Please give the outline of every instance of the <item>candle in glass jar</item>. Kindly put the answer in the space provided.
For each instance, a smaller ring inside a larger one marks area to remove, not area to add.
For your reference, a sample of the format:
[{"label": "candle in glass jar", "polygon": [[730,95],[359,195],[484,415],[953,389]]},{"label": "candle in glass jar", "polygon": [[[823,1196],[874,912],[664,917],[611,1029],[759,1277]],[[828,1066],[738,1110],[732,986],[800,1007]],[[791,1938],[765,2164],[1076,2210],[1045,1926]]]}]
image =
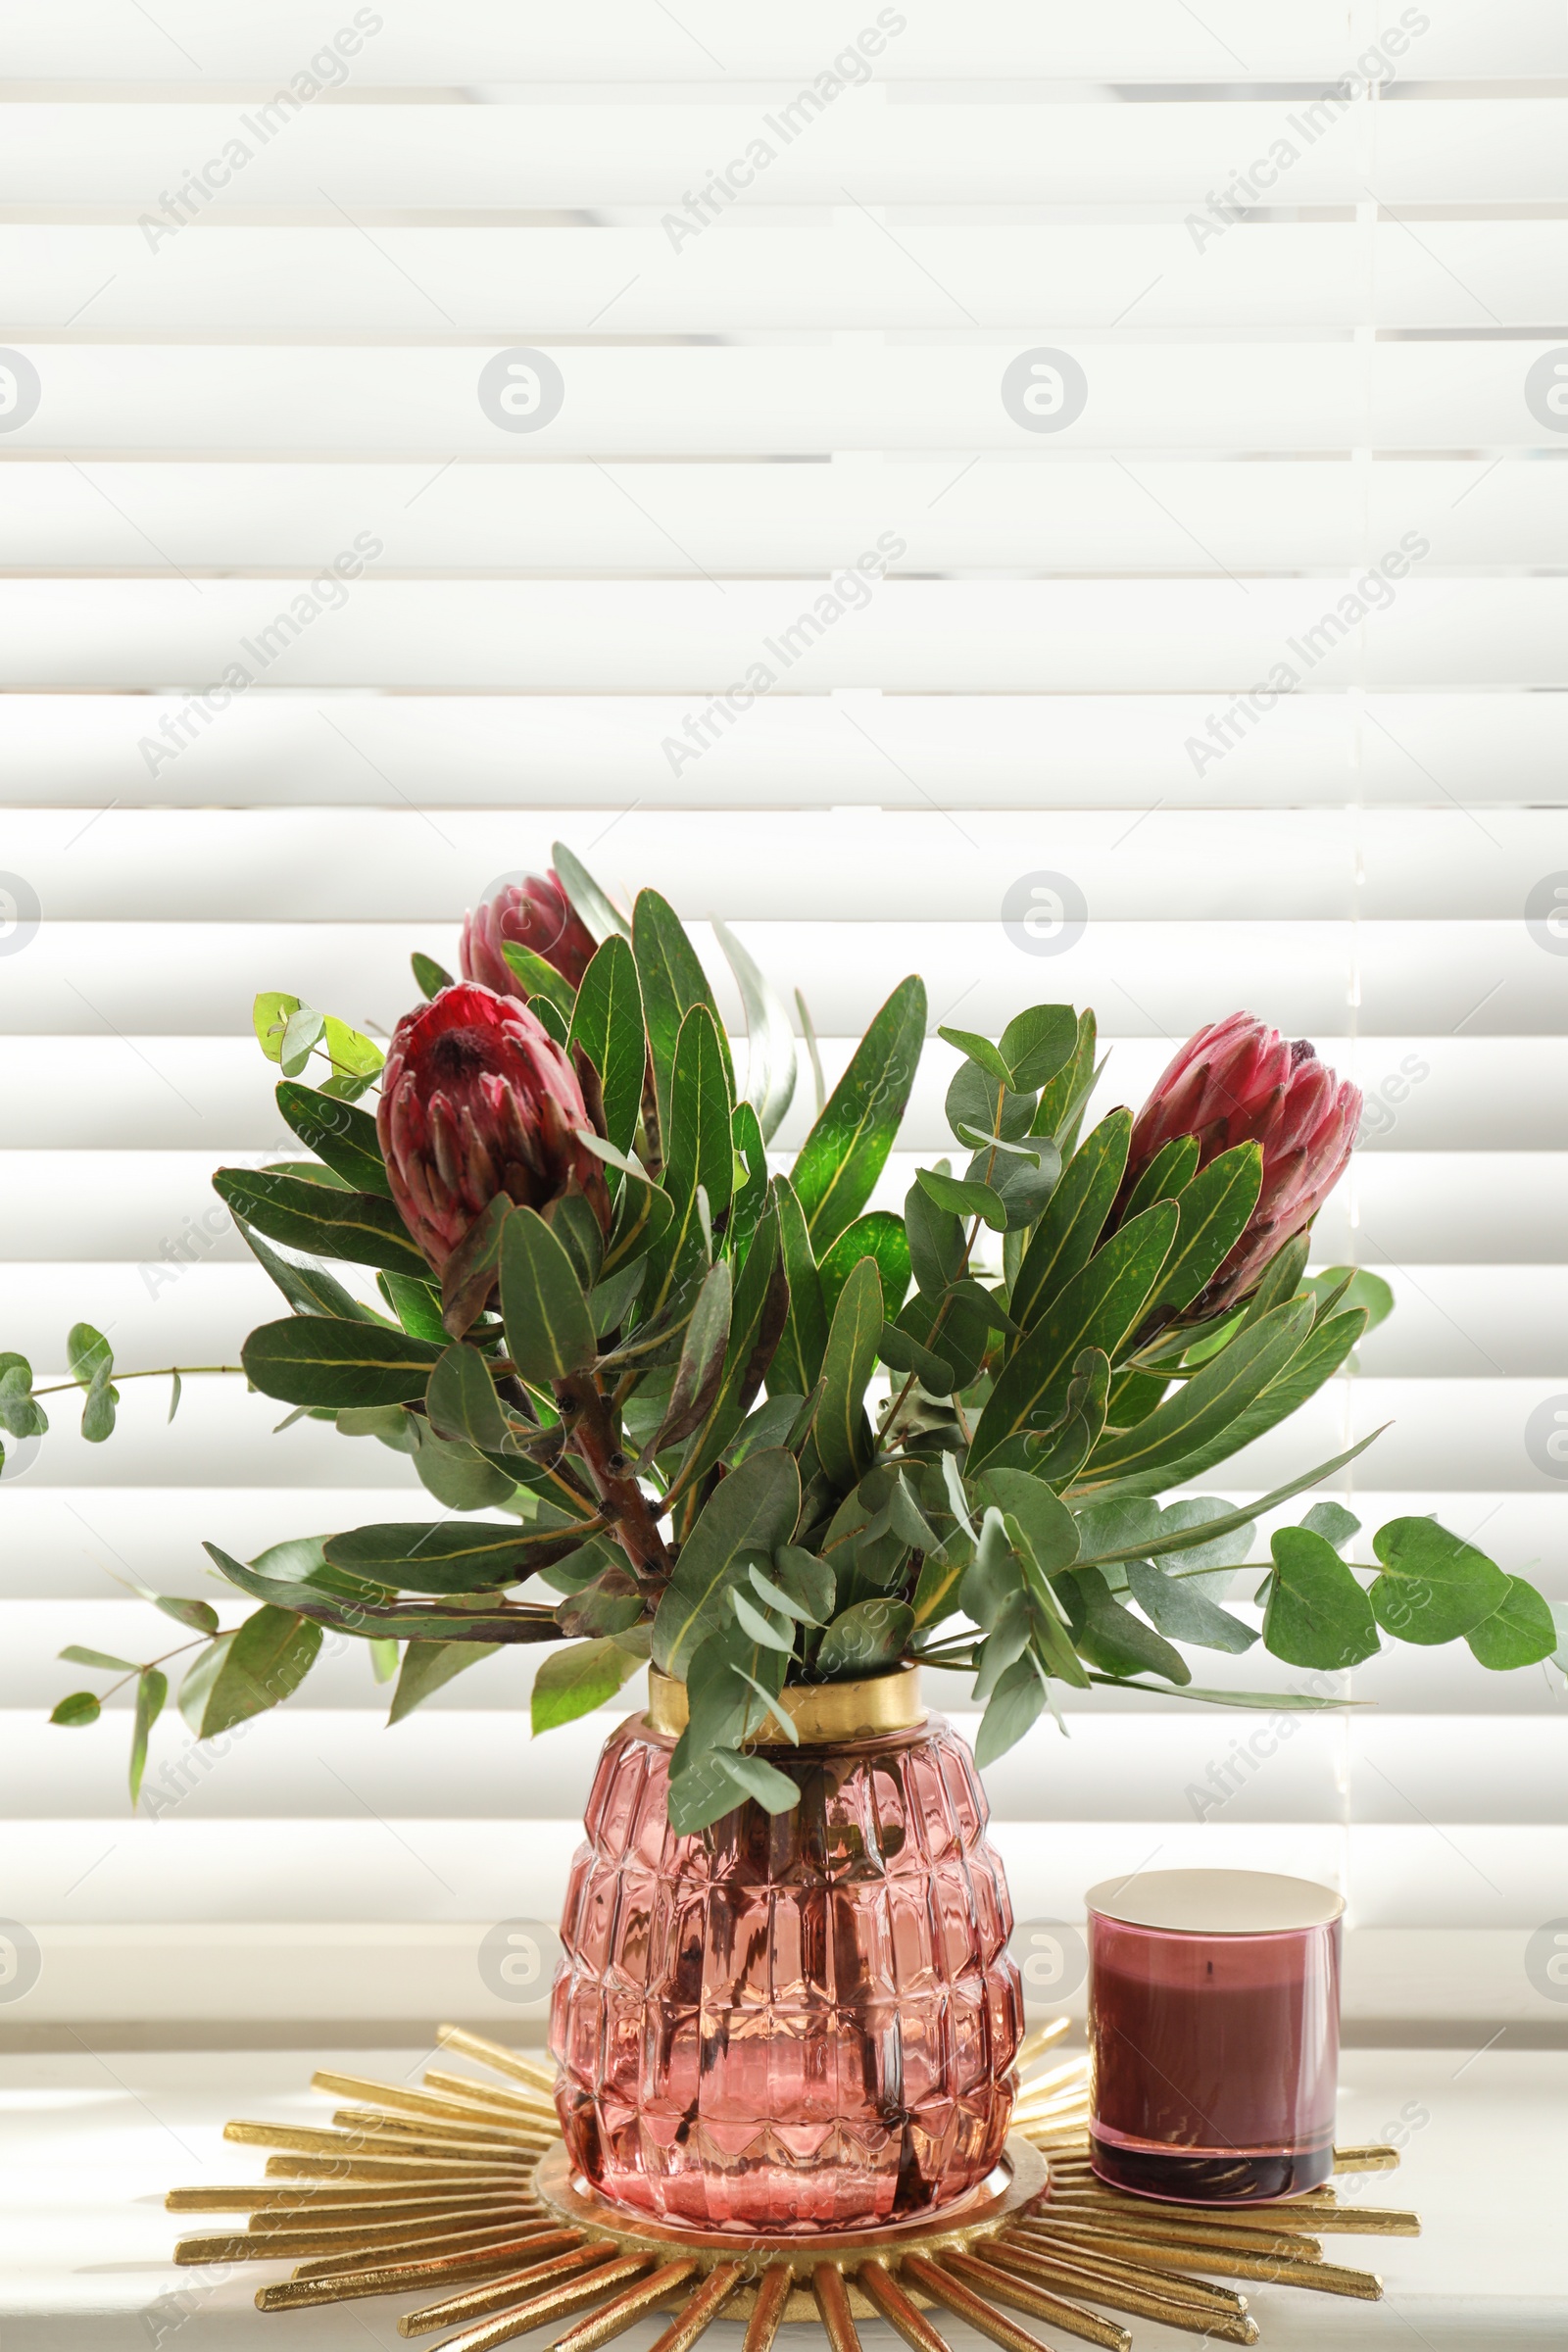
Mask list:
[{"label": "candle in glass jar", "polygon": [[1089,2030],[1093,2071],[1091,2151],[1095,2172],[1119,2187],[1154,2196],[1224,2204],[1281,2197],[1315,2188],[1332,2175],[1338,2048],[1342,1896],[1314,1883],[1266,1873],[1198,1870],[1148,1873],[1099,1886],[1086,1898],[1090,1924]]}]

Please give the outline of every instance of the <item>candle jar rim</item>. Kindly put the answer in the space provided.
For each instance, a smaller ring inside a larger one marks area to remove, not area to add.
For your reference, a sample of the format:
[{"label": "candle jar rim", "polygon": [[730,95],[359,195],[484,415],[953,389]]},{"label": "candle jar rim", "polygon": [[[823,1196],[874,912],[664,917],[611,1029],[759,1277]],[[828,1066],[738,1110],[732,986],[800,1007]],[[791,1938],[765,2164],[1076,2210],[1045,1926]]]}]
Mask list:
[{"label": "candle jar rim", "polygon": [[1150,1934],[1203,1938],[1299,1936],[1330,1927],[1345,1914],[1345,1896],[1319,1883],[1277,1873],[1202,1869],[1144,1873],[1129,1880],[1108,1880],[1091,1888],[1084,1899],[1091,1918]]}]

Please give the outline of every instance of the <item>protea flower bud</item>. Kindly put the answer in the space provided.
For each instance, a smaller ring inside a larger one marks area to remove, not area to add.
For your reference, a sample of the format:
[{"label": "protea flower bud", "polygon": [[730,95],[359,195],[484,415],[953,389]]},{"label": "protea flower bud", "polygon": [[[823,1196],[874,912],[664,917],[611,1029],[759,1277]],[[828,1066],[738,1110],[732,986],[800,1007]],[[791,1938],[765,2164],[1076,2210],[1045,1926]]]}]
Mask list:
[{"label": "protea flower bud", "polygon": [[1254,1288],[1269,1259],[1309,1222],[1345,1169],[1362,1109],[1360,1089],[1335,1076],[1306,1040],[1288,1041],[1250,1012],[1238,1012],[1198,1032],[1176,1054],[1150,1095],[1135,1122],[1120,1199],[1123,1204],[1156,1153],[1175,1137],[1198,1136],[1200,1169],[1229,1148],[1251,1139],[1263,1148],[1262,1185],[1257,1204],[1240,1240],[1181,1320],[1197,1322],[1234,1303]]},{"label": "protea flower bud", "polygon": [[575,1132],[592,1126],[579,1083],[565,1054],[527,1007],[479,985],[454,984],[398,1022],[384,1068],[376,1129],[395,1202],[414,1238],[438,1272],[491,1200],[504,1193],[516,1202],[540,1210],[564,1193],[581,1193],[608,1231],[611,1209],[601,1164]]},{"label": "protea flower bud", "polygon": [[530,875],[521,883],[508,883],[465,917],[460,954],[463,976],[507,997],[518,998],[523,994],[501,950],[507,941],[529,949],[563,975],[574,988],[578,986],[598,944],[573,908],[553,867],[545,876]]}]

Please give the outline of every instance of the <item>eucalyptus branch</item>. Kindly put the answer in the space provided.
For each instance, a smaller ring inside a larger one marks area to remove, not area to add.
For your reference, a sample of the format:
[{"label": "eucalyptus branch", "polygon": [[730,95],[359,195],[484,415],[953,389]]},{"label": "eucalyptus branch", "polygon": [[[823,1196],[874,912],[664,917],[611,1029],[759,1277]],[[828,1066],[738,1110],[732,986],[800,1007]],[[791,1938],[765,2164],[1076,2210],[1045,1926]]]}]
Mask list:
[{"label": "eucalyptus branch", "polygon": [[[190,1377],[202,1375],[217,1375],[243,1374],[244,1366],[220,1364],[202,1366],[168,1366],[124,1373],[117,1368],[112,1373],[113,1386],[117,1387],[133,1380],[148,1378]],[[74,1379],[31,1391],[32,1396],[39,1396],[70,1392],[83,1385]]]}]

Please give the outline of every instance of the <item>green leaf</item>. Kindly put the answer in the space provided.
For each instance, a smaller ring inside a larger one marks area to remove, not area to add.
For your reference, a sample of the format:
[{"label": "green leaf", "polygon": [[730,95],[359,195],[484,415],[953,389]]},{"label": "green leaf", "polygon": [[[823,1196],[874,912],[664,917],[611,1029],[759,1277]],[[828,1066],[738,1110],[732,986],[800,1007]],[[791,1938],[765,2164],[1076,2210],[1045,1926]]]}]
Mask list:
[{"label": "green leaf", "polygon": [[[1363,1327],[1362,1310],[1356,1309],[1314,1326],[1274,1379],[1222,1432],[1178,1460],[1119,1483],[1128,1489],[1190,1485],[1288,1417],[1332,1376],[1348,1354]],[[1256,1325],[1244,1319],[1239,1336],[1248,1338]]]},{"label": "green leaf", "polygon": [[828,1322],[819,1274],[804,1213],[789,1178],[780,1178],[775,1181],[783,1267],[790,1291],[787,1316],[773,1365],[784,1387],[807,1396],[819,1379],[827,1342]]},{"label": "green leaf", "polygon": [[1023,1470],[995,1466],[985,1473],[980,1482],[987,1499],[1018,1521],[1041,1572],[1049,1578],[1075,1562],[1080,1546],[1079,1522],[1047,1484]]},{"label": "green leaf", "polygon": [[302,1008],[297,997],[278,992],[265,992],[256,996],[253,1004],[253,1028],[264,1053],[272,1062],[280,1062],[284,1032],[288,1019]]},{"label": "green leaf", "polygon": [[568,1644],[547,1654],[535,1676],[531,1696],[530,1727],[534,1737],[580,1717],[611,1701],[643,1662],[620,1647],[615,1639],[607,1637]]},{"label": "green leaf", "polygon": [[1116,1674],[1154,1672],[1177,1686],[1191,1682],[1191,1672],[1179,1653],[1157,1634],[1114,1600],[1101,1569],[1081,1566],[1063,1573],[1058,1583],[1071,1624],[1074,1644],[1079,1654],[1093,1665]]},{"label": "green leaf", "polygon": [[527,1003],[540,998],[557,1008],[569,1025],[573,1014],[576,992],[569,981],[541,956],[520,943],[503,939],[502,956]]},{"label": "green leaf", "polygon": [[89,1443],[101,1443],[113,1433],[120,1394],[111,1383],[112,1361],[106,1354],[93,1374],[84,1403],[81,1424],[82,1437]]},{"label": "green leaf", "polygon": [[671,1094],[677,1043],[685,1017],[698,1004],[708,1008],[719,1041],[729,1094],[734,1099],[734,1080],[728,1046],[711,990],[687,934],[667,902],[652,889],[640,891],[633,909],[632,943],[641,989],[649,1049],[653,1065],[661,1139],[667,1139],[671,1110]]},{"label": "green leaf", "polygon": [[109,1340],[87,1323],[77,1323],[71,1328],[67,1340],[68,1367],[73,1378],[85,1390],[90,1392],[100,1372],[112,1372],[113,1360]]},{"label": "green leaf", "polygon": [[453,984],[453,977],[437,961],[416,950],[411,956],[411,964],[414,978],[423,997],[428,1001]]},{"label": "green leaf", "polygon": [[1367,1594],[1373,1616],[1386,1631],[1412,1644],[1437,1645],[1472,1632],[1506,1604],[1511,1580],[1484,1553],[1429,1518],[1407,1517],[1388,1522],[1373,1535],[1373,1549],[1384,1568]]},{"label": "green leaf", "polygon": [[1060,1160],[1055,1146],[1048,1139],[1033,1139],[1028,1146],[997,1143],[976,1152],[965,1172],[966,1183],[981,1183],[991,1190],[1002,1203],[1005,1233],[1019,1234],[1034,1224],[1045,1210],[1060,1177]]},{"label": "green leaf", "polygon": [[1079,1014],[1074,1054],[1064,1068],[1045,1084],[1032,1127],[1034,1134],[1054,1138],[1065,1159],[1073,1152],[1084,1110],[1104,1064],[1097,1064],[1097,1022],[1092,1009]]},{"label": "green leaf", "polygon": [[996,1045],[982,1034],[946,1026],[938,1026],[937,1035],[967,1057],[985,1075],[995,1080],[1001,1088],[1011,1084],[1010,1066]]},{"label": "green leaf", "polygon": [[[212,1674],[194,1683],[195,1666],[181,1687],[180,1706],[199,1739],[209,1739],[281,1702],[297,1689],[320,1650],[321,1628],[283,1608],[266,1604],[246,1619],[237,1631],[214,1643],[205,1656],[215,1659]],[[201,1704],[197,1712],[194,1693],[199,1693]]]},{"label": "green leaf", "polygon": [[1150,1561],[1135,1561],[1128,1564],[1128,1583],[1134,1598],[1158,1631],[1172,1639],[1238,1654],[1254,1645],[1258,1633],[1216,1605],[1196,1588],[1198,1584],[1171,1577]]},{"label": "green leaf", "polygon": [[297,1266],[282,1258],[242,1218],[236,1217],[236,1226],[249,1249],[296,1313],[324,1314],[344,1320],[373,1322],[381,1320],[372,1309],[356,1301],[334,1277],[314,1265]]},{"label": "green leaf", "polygon": [[596,1339],[588,1304],[566,1250],[545,1221],[530,1207],[518,1207],[505,1223],[500,1252],[500,1294],[509,1353],[525,1381],[544,1388],[592,1362],[596,1351]]},{"label": "green leaf", "polygon": [[1175,1698],[1200,1704],[1226,1706],[1268,1712],[1317,1712],[1372,1703],[1291,1691],[1248,1691],[1189,1686],[1181,1689],[1146,1684],[1123,1677],[1096,1673],[1089,1678],[1091,1683],[1132,1690],[1145,1690],[1165,1700]]},{"label": "green leaf", "polygon": [[399,1671],[402,1652],[396,1642],[371,1638],[366,1644],[370,1659],[374,1680],[378,1686],[393,1680]]},{"label": "green leaf", "polygon": [[1248,1327],[1273,1307],[1298,1295],[1309,1251],[1311,1234],[1305,1230],[1282,1246],[1268,1262],[1257,1288],[1244,1312],[1243,1328]]},{"label": "green leaf", "polygon": [[481,1642],[412,1641],[404,1649],[387,1720],[389,1727],[403,1720],[427,1698],[467,1668],[495,1652],[499,1644]]},{"label": "green leaf", "polygon": [[1262,1181],[1262,1152],[1255,1142],[1245,1142],[1218,1155],[1181,1191],[1178,1201],[1180,1220],[1176,1241],[1152,1303],[1181,1310],[1192,1303],[1239,1241],[1257,1202]]},{"label": "green leaf", "polygon": [[386,1325],[300,1314],[258,1327],[242,1345],[241,1359],[248,1378],[263,1394],[308,1407],[374,1406],[420,1401],[441,1349]]},{"label": "green leaf", "polygon": [[993,1230],[1001,1232],[1007,1226],[1007,1209],[998,1191],[987,1183],[957,1179],[935,1170],[920,1169],[916,1172],[915,1185],[938,1208],[960,1218],[979,1218]]},{"label": "green leaf", "polygon": [[220,1169],[213,1177],[214,1189],[238,1218],[271,1240],[310,1254],[351,1261],[419,1278],[428,1277],[429,1265],[409,1236],[393,1204],[372,1194],[343,1192],[316,1185],[298,1177],[239,1169]]},{"label": "green leaf", "polygon": [[100,1700],[90,1691],[77,1691],[60,1700],[49,1716],[51,1723],[70,1728],[82,1728],[97,1721],[101,1712]]},{"label": "green leaf", "polygon": [[724,1596],[731,1585],[738,1583],[753,1560],[764,1562],[793,1536],[801,1502],[800,1477],[793,1457],[781,1448],[758,1451],[734,1469],[714,1489],[679,1553],[672,1579],[660,1601],[654,1624],[654,1659],[662,1671],[680,1677],[700,1642],[726,1622],[729,1614]]},{"label": "green leaf", "polygon": [[1106,1436],[1091,1458],[1084,1476],[1088,1484],[1115,1485],[1127,1493],[1134,1481],[1148,1491],[1170,1480],[1169,1465],[1197,1457],[1232,1427],[1290,1363],[1311,1327],[1312,1302],[1300,1300],[1277,1307],[1250,1329],[1239,1332],[1229,1345],[1125,1434]]},{"label": "green leaf", "polygon": [[974,1150],[977,1137],[1016,1140],[1026,1137],[1037,1103],[1033,1093],[1015,1093],[1006,1082],[1004,1066],[984,1066],[972,1059],[962,1063],[948,1087],[944,1111],[955,1134]]},{"label": "green leaf", "polygon": [[447,1520],[430,1522],[375,1524],[328,1537],[323,1547],[326,1564],[382,1586],[421,1592],[466,1594],[519,1582],[543,1566],[567,1556],[581,1539],[581,1528],[505,1526],[492,1522]]},{"label": "green leaf", "polygon": [[192,1630],[211,1635],[219,1630],[219,1615],[208,1601],[170,1595],[153,1595],[154,1605],[171,1619]]},{"label": "green leaf", "polygon": [[972,1557],[973,1547],[965,1532],[956,1527],[936,1549],[925,1553],[912,1603],[914,1630],[931,1633],[958,1609],[961,1582]]},{"label": "green leaf", "polygon": [[[309,1575],[268,1574],[236,1561],[209,1541],[203,1546],[220,1573],[243,1592],[282,1609],[364,1640],[532,1642],[560,1641],[560,1628],[552,1610],[488,1599],[468,1607],[461,1594],[450,1606],[434,1601],[405,1601],[394,1598],[386,1588],[323,1565],[318,1573]],[[267,1564],[277,1552],[320,1550],[319,1543],[276,1546],[260,1558]],[[192,1680],[189,1673],[179,1694],[181,1710],[192,1720],[187,1701]],[[233,1637],[220,1637],[201,1657],[209,1660]],[[201,1669],[208,1676],[217,1669],[210,1663]]]},{"label": "green leaf", "polygon": [[644,1462],[651,1462],[659,1452],[688,1436],[712,1408],[722,1378],[730,1333],[732,1306],[732,1274],[727,1260],[719,1259],[708,1270],[687,1325],[665,1411],[657,1434],[644,1449]]},{"label": "green leaf", "polygon": [[18,1440],[47,1433],[48,1421],[45,1410],[31,1396],[33,1374],[27,1359],[15,1351],[0,1352],[0,1428]]},{"label": "green leaf", "polygon": [[[1386,1423],[1347,1449],[1247,1506],[1181,1527],[1146,1541],[1142,1534],[1116,1544],[1096,1544],[1092,1555],[1094,1564],[1102,1566],[1137,1557],[1185,1549],[1200,1542],[1206,1548],[1234,1531],[1246,1527],[1357,1457],[1383,1433]],[[1096,1513],[1110,1505],[1102,1503],[1093,1506]]]},{"label": "green leaf", "polygon": [[1136,1182],[1122,1213],[1121,1223],[1155,1203],[1178,1195],[1193,1178],[1200,1152],[1200,1141],[1195,1134],[1172,1137],[1155,1154]]},{"label": "green leaf", "polygon": [[1492,1614],[1468,1630],[1464,1639],[1481,1665],[1493,1671],[1512,1670],[1551,1657],[1558,1643],[1552,1611],[1538,1591],[1520,1578],[1508,1577],[1506,1596]]},{"label": "green leaf", "polygon": [[730,1588],[728,1594],[729,1604],[742,1630],[759,1645],[775,1650],[787,1658],[793,1654],[795,1638],[792,1623],[779,1625],[737,1585]]},{"label": "green leaf", "polygon": [[826,1563],[798,1547],[786,1544],[777,1548],[770,1576],[755,1563],[748,1570],[751,1588],[771,1608],[806,1625],[823,1626],[832,1610],[835,1580]]},{"label": "green leaf", "polygon": [[1329,1268],[1305,1279],[1302,1287],[1316,1298],[1320,1305],[1337,1291],[1340,1295],[1339,1305],[1350,1309],[1361,1308],[1366,1314],[1366,1330],[1370,1331],[1386,1319],[1393,1309],[1396,1299],[1392,1288],[1384,1278],[1364,1268],[1353,1268],[1342,1265]]},{"label": "green leaf", "polygon": [[[322,1043],[332,1065],[333,1074],[325,1083],[324,1092],[351,1101],[366,1091],[383,1067],[385,1056],[373,1041],[340,1020],[329,1015],[324,1018]],[[285,1075],[295,1075],[285,1063]]]},{"label": "green leaf", "polygon": [[645,1319],[652,1321],[678,1288],[703,1269],[710,1252],[709,1229],[712,1218],[728,1207],[733,1186],[732,1105],[720,1034],[708,1007],[699,1005],[684,1017],[675,1050],[666,1125],[663,1184],[674,1211],[668,1229],[653,1252],[644,1306]]},{"label": "green leaf", "polygon": [[927,1395],[939,1397],[950,1396],[956,1384],[956,1374],[951,1362],[922,1346],[896,1324],[884,1323],[877,1349],[883,1362],[896,1372],[915,1375]]},{"label": "green leaf", "polygon": [[149,1666],[138,1676],[133,1735],[129,1762],[128,1781],[131,1805],[138,1801],[144,1774],[150,1732],[162,1711],[168,1695],[168,1678],[159,1668]]},{"label": "green leaf", "polygon": [[910,1247],[903,1218],[887,1210],[875,1210],[856,1220],[839,1235],[821,1258],[819,1270],[824,1308],[830,1321],[853,1267],[864,1258],[875,1262],[881,1278],[884,1319],[890,1321],[897,1316],[907,1293],[910,1274]]},{"label": "green leaf", "polygon": [[690,1445],[680,1464],[675,1486],[687,1492],[724,1453],[757,1397],[780,1341],[788,1312],[788,1295],[780,1257],[779,1223],[776,1207],[771,1198],[748,1251],[736,1288],[719,1381],[694,1423]]},{"label": "green leaf", "polygon": [[713,1762],[730,1781],[739,1796],[757,1802],[769,1816],[793,1809],[800,1801],[800,1788],[787,1775],[758,1754],[720,1750],[715,1752]]},{"label": "green leaf", "polygon": [[288,1126],[319,1158],[354,1190],[391,1199],[391,1191],[377,1138],[376,1122],[370,1114],[346,1102],[286,1079],[275,1090],[278,1106]]},{"label": "green leaf", "polygon": [[914,1609],[903,1601],[878,1597],[856,1603],[833,1619],[823,1634],[814,1662],[816,1674],[825,1680],[846,1679],[887,1671],[899,1662],[914,1625]]},{"label": "green leaf", "polygon": [[419,1483],[450,1510],[468,1513],[512,1502],[519,1482],[528,1477],[532,1464],[528,1456],[519,1460],[514,1473],[501,1468],[466,1442],[443,1440],[419,1415],[406,1412],[402,1417],[412,1443],[409,1448]]},{"label": "green leaf", "polygon": [[614,933],[629,941],[632,929],[574,853],[563,841],[552,844],[552,864],[556,875],[573,907],[594,938],[602,943]]},{"label": "green leaf", "polygon": [[1275,1566],[1269,1581],[1263,1627],[1264,1645],[1273,1654],[1301,1667],[1342,1670],[1370,1659],[1379,1649],[1377,1624],[1366,1592],[1327,1540],[1302,1528],[1276,1529],[1270,1545]]},{"label": "green leaf", "polygon": [[635,958],[626,939],[615,933],[606,938],[587,966],[573,1006],[568,1043],[585,1054],[600,1079],[606,1136],[623,1152],[631,1150],[641,1108],[647,1052],[642,1002]]},{"label": "green leaf", "polygon": [[1009,1665],[997,1681],[975,1740],[975,1760],[983,1770],[1021,1740],[1045,1708],[1048,1698],[1046,1680],[1033,1657],[1026,1653]]},{"label": "green leaf", "polygon": [[881,1278],[875,1260],[860,1259],[845,1284],[833,1316],[823,1362],[824,1394],[813,1424],[813,1438],[824,1471],[842,1488],[852,1486],[870,1462],[871,1439],[864,1403],[865,1392],[875,1366],[883,1325]]},{"label": "green leaf", "polygon": [[434,1285],[406,1276],[380,1272],[376,1278],[377,1289],[395,1316],[399,1327],[416,1338],[444,1349],[449,1337],[442,1320],[440,1301]]},{"label": "green leaf", "polygon": [[544,1220],[565,1250],[580,1288],[586,1295],[596,1287],[603,1264],[605,1236],[595,1212],[582,1193],[567,1192],[550,1201],[543,1212]]},{"label": "green leaf", "polygon": [[922,1047],[926,1016],[924,984],[913,975],[900,983],[874,1018],[805,1143],[790,1174],[814,1249],[823,1250],[863,1209],[890,1152],[906,1107]]},{"label": "green leaf", "polygon": [[668,1196],[640,1169],[620,1191],[596,1291],[630,1265],[644,1264],[640,1284],[646,1282],[647,1272],[673,1220],[673,1208]]},{"label": "green leaf", "polygon": [[441,1439],[464,1442],[481,1452],[504,1452],[512,1439],[511,1424],[497,1395],[488,1365],[477,1349],[465,1343],[454,1343],[442,1351],[431,1370],[425,1398],[430,1424]]},{"label": "green leaf", "polygon": [[1304,1515],[1301,1525],[1321,1536],[1339,1551],[1359,1531],[1361,1523],[1352,1513],[1333,1499],[1324,1499],[1311,1507]]},{"label": "green leaf", "polygon": [[1034,1093],[1069,1069],[1079,1046],[1080,1026],[1077,1014],[1070,1005],[1040,1004],[1026,1009],[1009,1020],[1000,1039],[1001,1055],[1010,1074],[1011,1087],[1025,1093]]},{"label": "green leaf", "polygon": [[61,1649],[57,1654],[61,1661],[76,1663],[109,1671],[133,1673],[138,1670],[134,1662],[79,1645],[72,1644]]},{"label": "green leaf", "polygon": [[1032,1435],[1025,1445],[1030,1466],[1037,1477],[1057,1487],[1076,1475],[1100,1440],[1107,1418],[1110,1379],[1109,1360],[1102,1349],[1089,1348],[1075,1358],[1062,1414],[1044,1431]]},{"label": "green leaf", "polygon": [[734,1166],[732,1123],[733,1107],[728,1072],[728,1056],[718,1025],[706,1005],[696,1006],[684,1017],[676,1044],[664,1152],[664,1185],[676,1206],[677,1226],[684,1207],[700,1185],[706,1193],[710,1212],[716,1217],[729,1203],[733,1190]]},{"label": "green leaf", "polygon": [[679,1836],[695,1835],[713,1826],[743,1803],[748,1793],[727,1768],[737,1759],[730,1750],[712,1746],[691,1752],[689,1761],[683,1757],[679,1769],[672,1768],[667,1796],[667,1815],[671,1829]]},{"label": "green leaf", "polygon": [[964,1260],[963,1225],[956,1214],[938,1205],[918,1181],[912,1185],[905,1200],[905,1223],[913,1278],[921,1294],[939,1299],[962,1271]]},{"label": "green leaf", "polygon": [[797,1052],[793,1026],[787,1006],[774,986],[724,923],[713,917],[710,926],[738,984],[747,1020],[749,1052],[745,1099],[756,1108],[764,1142],[770,1141],[792,1103],[797,1082]]},{"label": "green leaf", "polygon": [[1062,1410],[1076,1356],[1091,1347],[1111,1357],[1139,1318],[1168,1253],[1179,1219],[1174,1202],[1160,1202],[1122,1226],[1059,1292],[1019,1344],[999,1378],[976,1427],[969,1456],[970,1471],[978,1470],[1004,1444],[1031,1428],[1045,1429]]}]

